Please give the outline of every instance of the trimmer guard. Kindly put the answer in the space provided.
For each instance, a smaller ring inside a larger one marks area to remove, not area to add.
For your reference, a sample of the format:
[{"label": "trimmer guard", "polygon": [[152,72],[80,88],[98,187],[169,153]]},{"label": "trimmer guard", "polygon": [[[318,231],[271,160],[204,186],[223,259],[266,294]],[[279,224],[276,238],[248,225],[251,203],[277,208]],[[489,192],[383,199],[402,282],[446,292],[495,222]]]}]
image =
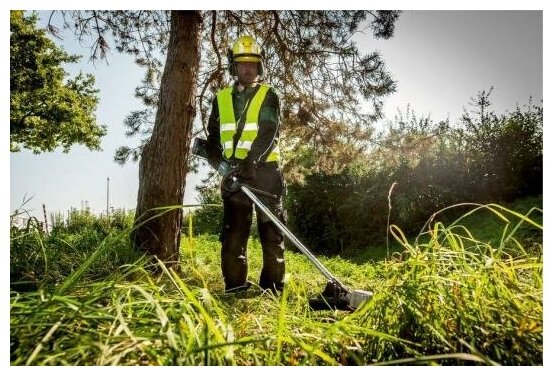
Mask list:
[{"label": "trimmer guard", "polygon": [[323,292],[310,299],[309,300],[309,305],[311,309],[316,310],[341,310],[351,311],[355,310],[350,305],[348,300],[349,292],[335,282],[331,281],[328,281]]},{"label": "trimmer guard", "polygon": [[323,292],[310,299],[309,302],[310,308],[314,310],[326,310],[330,309],[335,310],[344,310],[352,312],[361,306],[365,302],[372,298],[372,292],[361,290],[349,290],[340,285],[338,282],[332,281],[328,281]]}]

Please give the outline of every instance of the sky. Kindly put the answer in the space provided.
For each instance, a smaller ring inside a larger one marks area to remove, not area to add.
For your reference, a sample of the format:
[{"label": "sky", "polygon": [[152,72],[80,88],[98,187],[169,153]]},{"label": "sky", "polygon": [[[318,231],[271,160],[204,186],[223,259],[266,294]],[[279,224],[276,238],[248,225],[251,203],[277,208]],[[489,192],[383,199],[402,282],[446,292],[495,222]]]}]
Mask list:
[{"label": "sky", "polygon": [[[368,34],[355,38],[366,51],[379,50],[391,74],[398,83],[397,92],[385,99],[384,113],[389,120],[409,104],[417,115],[430,115],[435,122],[446,118],[455,123],[471,98],[479,91],[495,87],[491,99],[494,111],[501,114],[527,102],[531,95],[537,104],[543,97],[543,13],[539,11],[405,11],[399,18],[393,39],[376,41]],[[99,124],[108,125],[108,134],[101,141],[102,152],[90,151],[82,146],[74,146],[68,154],[58,151],[36,155],[26,151],[10,154],[10,212],[20,207],[25,199],[32,198],[23,206],[34,215],[42,215],[42,203],[48,211],[66,213],[71,207],[79,209],[88,205],[94,213],[105,212],[108,205],[108,177],[109,181],[109,206],[114,208],[135,209],[138,188],[138,163],[129,162],[123,167],[112,161],[116,148],[123,145],[136,145],[137,140],[125,138],[123,120],[131,111],[142,107],[133,93],[143,74],[130,57],[113,51],[108,56],[108,63],[102,62],[90,63],[90,45],[80,45],[70,33],[66,32],[62,41],[56,40],[67,52],[82,55],[81,63],[65,66],[72,77],[79,71],[96,75],[96,85],[100,92],[100,102],[96,113]],[[195,203],[197,196],[194,188],[203,176],[188,176],[184,204]]]}]

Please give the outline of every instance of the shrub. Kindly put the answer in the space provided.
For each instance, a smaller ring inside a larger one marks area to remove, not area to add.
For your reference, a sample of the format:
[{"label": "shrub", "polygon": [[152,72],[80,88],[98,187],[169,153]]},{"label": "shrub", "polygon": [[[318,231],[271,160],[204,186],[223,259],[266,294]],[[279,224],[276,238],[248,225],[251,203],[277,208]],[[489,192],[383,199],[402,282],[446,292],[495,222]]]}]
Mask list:
[{"label": "shrub", "polygon": [[[502,116],[497,116],[488,110],[490,92],[480,92],[473,104],[477,109],[473,114],[465,113],[459,126],[453,127],[446,121],[435,124],[428,118],[419,118],[408,108],[406,116],[400,114],[378,140],[379,146],[340,172],[331,175],[315,172],[306,176],[303,182],[290,184],[286,203],[292,230],[318,253],[331,254],[384,243],[387,238],[388,214],[391,224],[398,225],[408,235],[414,235],[428,218],[429,214],[447,206],[464,202],[510,202],[518,198],[542,194],[543,170],[543,109],[533,105]],[[444,216],[451,219],[461,213],[452,209]],[[389,203],[388,194],[393,184],[394,188]]]}]

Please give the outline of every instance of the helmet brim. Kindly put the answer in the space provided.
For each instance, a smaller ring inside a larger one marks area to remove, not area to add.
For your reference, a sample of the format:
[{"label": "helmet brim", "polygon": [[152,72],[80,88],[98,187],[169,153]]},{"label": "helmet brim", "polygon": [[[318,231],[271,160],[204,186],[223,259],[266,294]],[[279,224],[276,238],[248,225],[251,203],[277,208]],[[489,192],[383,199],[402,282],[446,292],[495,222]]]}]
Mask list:
[{"label": "helmet brim", "polygon": [[241,56],[239,55],[234,57],[234,62],[260,62],[262,61],[261,57],[255,56],[250,56],[252,55],[246,56]]}]

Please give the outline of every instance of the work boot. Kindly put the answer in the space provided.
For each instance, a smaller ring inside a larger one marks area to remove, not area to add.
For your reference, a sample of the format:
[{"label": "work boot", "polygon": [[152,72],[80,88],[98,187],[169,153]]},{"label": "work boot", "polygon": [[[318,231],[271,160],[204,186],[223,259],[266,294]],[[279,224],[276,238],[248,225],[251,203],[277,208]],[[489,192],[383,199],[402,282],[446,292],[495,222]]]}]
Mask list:
[{"label": "work boot", "polygon": [[225,288],[225,293],[228,294],[236,293],[245,291],[249,289],[251,287],[252,283],[253,282],[247,281],[242,285],[236,286],[228,288]]}]

